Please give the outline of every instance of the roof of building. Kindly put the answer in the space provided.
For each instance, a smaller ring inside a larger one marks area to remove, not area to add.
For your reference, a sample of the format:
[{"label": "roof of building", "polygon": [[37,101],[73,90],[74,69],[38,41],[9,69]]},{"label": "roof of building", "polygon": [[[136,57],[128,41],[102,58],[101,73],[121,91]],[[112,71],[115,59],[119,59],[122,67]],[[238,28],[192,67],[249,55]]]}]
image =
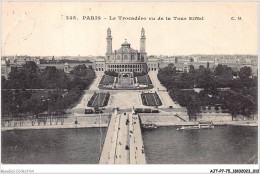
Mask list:
[{"label": "roof of building", "polygon": [[121,44],[122,47],[120,49],[116,50],[116,53],[123,53],[128,54],[132,53],[136,54],[138,51],[131,48],[131,46],[129,45],[132,45],[128,43],[126,39],[125,42]]},{"label": "roof of building", "polygon": [[127,39],[125,39],[125,42],[120,45],[125,46],[131,47],[129,46],[132,45],[127,42]]}]

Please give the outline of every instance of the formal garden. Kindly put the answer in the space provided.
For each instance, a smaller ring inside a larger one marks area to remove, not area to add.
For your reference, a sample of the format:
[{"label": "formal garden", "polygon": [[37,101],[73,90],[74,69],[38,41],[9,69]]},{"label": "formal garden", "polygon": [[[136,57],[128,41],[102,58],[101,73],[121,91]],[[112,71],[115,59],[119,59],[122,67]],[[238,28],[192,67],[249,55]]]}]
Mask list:
[{"label": "formal garden", "polygon": [[[152,89],[153,87],[152,81],[147,73],[141,72],[142,73],[133,72],[133,77],[127,78],[121,77],[120,78],[123,78],[120,80],[119,78],[118,72],[112,71],[105,71],[100,81],[99,86],[100,89],[112,89],[121,90],[128,89],[126,90],[145,89]],[[128,81],[128,84],[125,82]]]},{"label": "formal garden", "polygon": [[88,105],[86,106],[93,107],[102,107],[107,106],[109,99],[110,95],[109,92],[105,93],[101,92],[103,93],[97,93],[95,92],[92,96],[88,102]]},{"label": "formal garden", "polygon": [[162,103],[157,93],[156,92],[154,93],[142,93],[141,96],[143,105],[148,106],[161,106],[162,104]]}]

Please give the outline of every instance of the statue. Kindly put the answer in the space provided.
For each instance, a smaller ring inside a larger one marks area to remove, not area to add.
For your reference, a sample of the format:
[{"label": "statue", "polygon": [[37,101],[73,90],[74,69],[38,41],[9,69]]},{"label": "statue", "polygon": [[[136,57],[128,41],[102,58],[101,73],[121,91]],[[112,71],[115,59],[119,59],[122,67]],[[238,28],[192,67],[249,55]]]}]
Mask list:
[{"label": "statue", "polygon": [[143,27],[141,31],[141,36],[144,37],[145,37],[145,31]]},{"label": "statue", "polygon": [[109,27],[107,30],[107,36],[111,36],[111,29]]}]

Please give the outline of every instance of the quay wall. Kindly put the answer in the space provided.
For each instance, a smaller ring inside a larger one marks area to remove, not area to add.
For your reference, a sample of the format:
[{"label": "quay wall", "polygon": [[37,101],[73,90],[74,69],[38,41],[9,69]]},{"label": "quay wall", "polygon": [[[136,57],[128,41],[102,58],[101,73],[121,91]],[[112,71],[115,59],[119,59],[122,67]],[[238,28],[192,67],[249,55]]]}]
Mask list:
[{"label": "quay wall", "polygon": [[197,120],[200,121],[200,120],[207,121],[211,121],[215,122],[224,121],[222,122],[227,121],[232,121],[232,116],[228,113],[201,113],[201,115],[197,116]]},{"label": "quay wall", "polygon": [[[19,118],[13,119],[1,118],[1,131],[7,130],[20,129],[41,129],[64,128],[69,128],[100,127],[108,127],[109,122],[111,118],[111,114],[103,114],[99,115],[93,114],[89,115],[81,114],[82,115],[64,117],[42,118],[35,119],[29,118],[19,120]],[[189,122],[189,118],[187,115],[178,113],[177,112],[178,116],[174,115],[177,113],[140,113],[139,116],[141,121],[140,123],[141,125],[146,124],[155,124],[158,126],[169,126],[180,125],[195,124],[195,122]],[[258,118],[257,116],[250,118],[248,118],[241,116],[234,117],[232,122],[232,116],[227,113],[203,113],[197,117],[197,121],[213,121],[213,123],[217,125],[232,124],[240,124],[242,120],[242,122],[252,121],[257,122]],[[77,117],[78,124],[75,123]]]},{"label": "quay wall", "polygon": [[[2,130],[23,129],[41,129],[48,128],[46,129],[53,128],[73,128],[78,127],[76,128],[91,127],[108,127],[109,122],[111,117],[109,114],[95,115],[82,115],[76,116],[60,117],[42,117],[37,119],[35,118],[17,119],[12,119],[2,118],[1,121],[1,126]],[[77,119],[78,124],[74,124]]]},{"label": "quay wall", "polygon": [[159,126],[163,126],[180,125],[185,125],[189,121],[188,116],[180,116],[178,117],[173,114],[163,114],[145,113],[141,113],[143,114],[139,114],[139,116],[141,121],[141,125],[146,124],[155,124]]},{"label": "quay wall", "polygon": [[154,124],[158,126],[170,126],[185,125],[189,125],[196,124],[198,120],[199,121],[211,121],[216,125],[225,125],[229,124],[234,125],[245,125],[254,124],[252,123],[257,124],[258,117],[256,116],[255,116],[248,118],[241,116],[234,117],[232,121],[232,116],[228,113],[201,113],[201,115],[198,115],[197,118],[196,122],[192,121],[189,121],[189,117],[185,115],[178,114],[178,117],[174,114],[167,114],[159,113],[161,114],[147,113],[141,113],[143,114],[139,114],[139,116],[141,120],[141,125],[148,124]]}]

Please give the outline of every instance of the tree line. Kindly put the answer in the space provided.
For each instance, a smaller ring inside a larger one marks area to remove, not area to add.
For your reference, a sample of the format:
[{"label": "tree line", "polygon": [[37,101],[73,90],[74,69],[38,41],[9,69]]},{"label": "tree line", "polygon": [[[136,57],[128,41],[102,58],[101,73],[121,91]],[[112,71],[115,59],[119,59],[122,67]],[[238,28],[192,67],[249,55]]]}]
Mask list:
[{"label": "tree line", "polygon": [[[2,93],[1,97],[2,101],[2,115],[5,117],[14,117],[18,118],[30,116],[38,117],[45,112],[45,115],[57,115],[64,114],[66,109],[73,106],[81,97],[84,90],[90,85],[95,77],[95,73],[93,69],[88,68],[84,65],[79,65],[74,67],[70,74],[66,74],[63,70],[60,70],[53,66],[51,67],[47,67],[42,71],[39,70],[37,66],[34,62],[28,62],[21,68],[14,68],[11,72],[9,76],[8,80],[2,77]],[[32,89],[34,90],[27,90]]]},{"label": "tree line", "polygon": [[[219,65],[213,70],[200,65],[199,69],[195,69],[193,65],[191,65],[188,72],[178,73],[174,64],[170,64],[164,68],[159,70],[158,75],[159,80],[167,89],[171,98],[179,103],[182,107],[186,107],[189,115],[191,119],[196,119],[197,114],[205,110],[206,106],[209,108],[213,108],[217,110],[221,109],[224,112],[229,112],[233,116],[241,115],[249,117],[257,112],[257,77],[252,75],[252,69],[249,67],[242,67],[241,69],[236,71],[229,67],[225,65]],[[201,88],[201,92],[195,92],[193,88]]]}]

